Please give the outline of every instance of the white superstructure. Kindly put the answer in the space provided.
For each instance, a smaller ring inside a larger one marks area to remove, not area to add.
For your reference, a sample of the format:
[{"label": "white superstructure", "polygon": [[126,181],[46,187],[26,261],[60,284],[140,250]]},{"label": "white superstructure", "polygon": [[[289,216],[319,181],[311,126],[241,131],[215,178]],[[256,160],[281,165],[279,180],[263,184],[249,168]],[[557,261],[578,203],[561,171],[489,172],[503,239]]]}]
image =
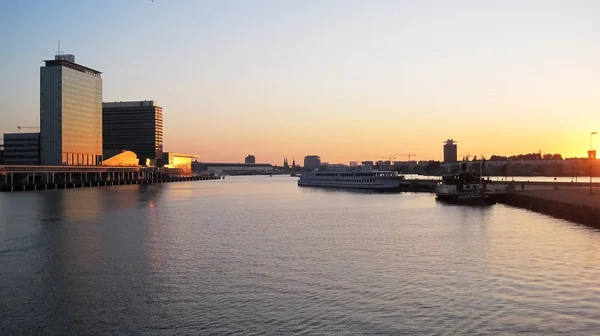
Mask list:
[{"label": "white superstructure", "polygon": [[323,171],[316,171],[306,172],[302,174],[298,181],[298,186],[332,187],[337,188],[371,189],[372,190],[389,190],[398,189],[404,177],[393,171],[361,170],[357,171],[331,172]]}]

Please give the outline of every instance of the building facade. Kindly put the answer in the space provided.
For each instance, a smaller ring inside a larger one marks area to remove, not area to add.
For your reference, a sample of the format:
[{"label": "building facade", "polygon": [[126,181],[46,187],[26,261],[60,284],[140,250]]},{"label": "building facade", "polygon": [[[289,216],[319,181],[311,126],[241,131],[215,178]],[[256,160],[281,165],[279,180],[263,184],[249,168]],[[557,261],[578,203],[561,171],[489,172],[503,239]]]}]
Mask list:
[{"label": "building facade", "polygon": [[139,166],[139,160],[137,156],[134,152],[130,151],[124,151],[120,153],[109,158],[103,158],[102,166],[114,166],[118,167],[133,166]]},{"label": "building facade", "polygon": [[163,152],[162,165],[165,168],[178,170],[180,175],[188,176],[192,175],[192,159],[198,158],[198,156],[185,154],[168,152]]},{"label": "building facade", "polygon": [[309,155],[304,157],[304,169],[311,171],[315,169],[318,169],[321,165],[321,160],[320,156],[316,155]]},{"label": "building facade", "polygon": [[5,133],[3,138],[4,140],[4,164],[11,165],[40,165],[40,133]]},{"label": "building facade", "polygon": [[246,163],[213,163],[197,162],[193,162],[192,164],[194,172],[199,173],[205,172],[209,173],[218,174],[242,175],[269,174],[275,171],[274,167],[270,164],[252,163],[254,164]]},{"label": "building facade", "polygon": [[40,123],[41,165],[100,165],[102,160],[102,83],[101,72],[75,63],[74,55],[56,55],[54,60],[46,60],[44,65],[40,70]]},{"label": "building facade", "polygon": [[253,155],[248,155],[245,159],[245,163],[248,164],[255,164],[256,162],[255,156]]},{"label": "building facade", "polygon": [[445,163],[453,163],[458,161],[457,148],[456,142],[452,139],[447,139],[443,147],[444,164]]},{"label": "building facade", "polygon": [[110,157],[119,153],[125,150],[134,152],[138,156],[141,165],[145,165],[147,160],[151,160],[151,164],[155,165],[157,160],[163,158],[163,111],[162,107],[158,106],[155,101],[129,101],[125,102],[106,102],[102,104],[103,157]]}]

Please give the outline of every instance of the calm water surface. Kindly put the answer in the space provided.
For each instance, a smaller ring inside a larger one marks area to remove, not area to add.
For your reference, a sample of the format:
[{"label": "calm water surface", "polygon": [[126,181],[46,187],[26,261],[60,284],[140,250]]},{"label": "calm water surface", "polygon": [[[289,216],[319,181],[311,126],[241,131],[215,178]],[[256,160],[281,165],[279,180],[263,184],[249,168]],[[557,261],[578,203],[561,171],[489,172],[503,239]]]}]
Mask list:
[{"label": "calm water surface", "polygon": [[373,194],[297,187],[294,177],[232,177],[219,181],[184,182],[150,186],[130,186],[0,194],[0,334],[5,335],[338,335],[495,335],[502,334],[591,335],[600,331],[600,232],[557,219],[501,205],[489,207],[448,206],[436,202],[432,194]]}]

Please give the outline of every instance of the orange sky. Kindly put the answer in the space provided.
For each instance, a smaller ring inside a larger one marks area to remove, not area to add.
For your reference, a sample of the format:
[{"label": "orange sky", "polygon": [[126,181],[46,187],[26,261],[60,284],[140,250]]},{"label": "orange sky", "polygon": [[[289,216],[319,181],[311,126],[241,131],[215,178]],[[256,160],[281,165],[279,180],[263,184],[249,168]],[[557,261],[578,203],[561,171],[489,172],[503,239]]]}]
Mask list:
[{"label": "orange sky", "polygon": [[[319,154],[324,162],[339,163],[384,157],[397,153],[416,153],[416,160],[442,159],[442,142],[450,137],[458,141],[459,154],[507,155],[540,151],[584,157],[589,146],[589,131],[600,131],[600,22],[597,18],[600,2],[581,0],[547,2],[509,0],[492,2],[475,0],[423,2],[330,0],[326,1],[167,1],[143,2],[107,0],[70,3],[41,2],[33,7],[15,0],[0,12],[2,28],[8,32],[0,67],[7,70],[0,78],[0,133],[16,131],[16,126],[39,126],[39,66],[54,55],[58,38],[64,52],[75,54],[78,63],[103,72],[103,101],[155,100],[163,107],[165,150],[199,155],[203,161],[241,162],[247,154],[254,154],[259,162],[280,164],[284,157],[300,160],[307,154]],[[68,12],[70,20],[55,20]]]}]

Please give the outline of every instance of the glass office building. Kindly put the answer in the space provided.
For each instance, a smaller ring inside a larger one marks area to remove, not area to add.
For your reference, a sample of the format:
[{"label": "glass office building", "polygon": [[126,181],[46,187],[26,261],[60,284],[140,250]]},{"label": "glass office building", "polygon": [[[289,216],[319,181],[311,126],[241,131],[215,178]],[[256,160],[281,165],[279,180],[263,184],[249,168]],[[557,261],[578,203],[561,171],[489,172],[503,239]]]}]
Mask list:
[{"label": "glass office building", "polygon": [[102,160],[102,83],[101,72],[76,64],[73,55],[57,55],[54,60],[46,60],[40,74],[40,129],[41,165],[100,165]]},{"label": "glass office building", "polygon": [[40,162],[40,133],[5,133],[3,137],[4,141],[4,164],[19,165],[38,165]]},{"label": "glass office building", "polygon": [[120,153],[125,150],[132,151],[138,156],[141,165],[145,165],[148,159],[154,166],[163,156],[163,110],[155,101],[141,101],[107,102],[103,103],[102,121],[103,135],[103,148],[104,160]]}]

